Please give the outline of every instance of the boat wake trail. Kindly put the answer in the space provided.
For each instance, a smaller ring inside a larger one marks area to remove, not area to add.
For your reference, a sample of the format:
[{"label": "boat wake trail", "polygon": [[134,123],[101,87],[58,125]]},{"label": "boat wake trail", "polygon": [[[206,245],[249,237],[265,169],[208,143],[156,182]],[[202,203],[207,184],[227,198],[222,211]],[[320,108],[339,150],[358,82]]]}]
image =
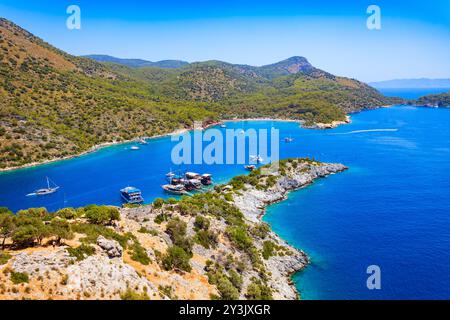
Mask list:
[{"label": "boat wake trail", "polygon": [[398,129],[369,129],[365,130],[358,130],[342,133],[334,133],[331,135],[342,135],[357,134],[364,133],[381,132],[396,132],[400,130]]}]

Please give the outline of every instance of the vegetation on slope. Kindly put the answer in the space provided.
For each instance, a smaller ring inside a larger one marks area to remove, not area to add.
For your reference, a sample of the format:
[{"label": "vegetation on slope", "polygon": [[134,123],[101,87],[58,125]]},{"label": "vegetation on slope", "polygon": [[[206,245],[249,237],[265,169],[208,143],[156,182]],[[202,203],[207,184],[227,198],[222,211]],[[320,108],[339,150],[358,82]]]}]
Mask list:
[{"label": "vegetation on slope", "polygon": [[333,76],[310,65],[305,58],[295,57],[269,66],[257,67],[230,64],[218,61],[189,64],[178,68],[167,69],[157,68],[130,68],[119,64],[101,63],[85,58],[75,57],[57,49],[5,19],[0,20],[0,169],[28,164],[78,154],[102,143],[128,140],[143,136],[151,136],[168,133],[181,128],[191,128],[194,121],[212,122],[222,118],[265,117],[280,117],[304,120],[309,123],[342,120],[346,112],[387,104],[389,100],[370,87],[357,81]]}]

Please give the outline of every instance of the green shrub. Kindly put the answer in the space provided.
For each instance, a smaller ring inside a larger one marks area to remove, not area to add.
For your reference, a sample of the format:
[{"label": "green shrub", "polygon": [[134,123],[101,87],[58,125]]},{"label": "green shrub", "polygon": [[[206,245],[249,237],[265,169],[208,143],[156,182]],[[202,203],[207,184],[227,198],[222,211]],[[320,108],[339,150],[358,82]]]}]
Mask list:
[{"label": "green shrub", "polygon": [[16,218],[14,214],[6,208],[1,208],[0,206],[0,235],[2,247],[1,249],[3,250],[5,249],[5,245],[6,239],[12,235],[14,233],[16,225]]},{"label": "green shrub", "polygon": [[3,265],[7,263],[11,257],[12,256],[5,252],[1,252],[0,250],[0,265]]},{"label": "green shrub", "polygon": [[218,290],[220,293],[220,298],[223,300],[238,300],[239,298],[239,292],[229,279],[225,277],[221,277],[218,281],[217,286],[216,284]]},{"label": "green shrub", "polygon": [[33,246],[35,241],[39,235],[39,231],[38,227],[35,226],[30,224],[31,225],[22,225],[17,228],[14,232],[12,236],[13,243],[18,246],[21,247],[28,247]]},{"label": "green shrub", "polygon": [[158,231],[153,229],[148,229],[143,226],[138,230],[139,233],[148,234],[155,236],[159,235],[158,234]]},{"label": "green shrub", "polygon": [[182,221],[178,218],[174,218],[167,223],[166,232],[170,237],[174,245],[183,248],[190,255],[192,251],[192,240],[186,237],[187,225],[184,221]]},{"label": "green shrub", "polygon": [[169,198],[167,201],[168,204],[173,205],[177,204],[179,201],[177,199],[173,198]]},{"label": "green shrub", "polygon": [[67,248],[67,250],[70,256],[74,257],[78,260],[76,261],[81,261],[85,259],[89,256],[93,255],[95,252],[95,248],[89,245],[83,244],[76,248]]},{"label": "green shrub", "polygon": [[71,225],[69,224],[67,220],[57,217],[52,220],[49,226],[51,235],[56,237],[56,240],[57,244],[61,244],[61,243],[63,239],[67,239],[68,240],[73,239],[74,236],[71,229]]},{"label": "green shrub", "polygon": [[144,265],[148,265],[151,261],[145,249],[139,242],[135,241],[131,249],[132,250],[131,259],[140,263]]},{"label": "green shrub", "polygon": [[208,230],[210,226],[210,222],[209,219],[206,218],[200,215],[198,217],[197,215],[194,223],[194,227],[198,230]]},{"label": "green shrub", "polygon": [[236,227],[227,227],[226,232],[226,233],[234,245],[238,248],[242,250],[247,250],[252,247],[253,243],[251,238],[248,235],[247,230],[243,227],[238,226]]},{"label": "green shrub", "polygon": [[168,285],[164,286],[160,285],[158,288],[159,292],[161,296],[162,297],[166,297],[172,300],[176,300],[178,299],[177,297],[174,293],[174,288]]},{"label": "green shrub", "polygon": [[250,300],[272,300],[273,298],[271,288],[266,285],[262,283],[260,279],[253,278],[247,289],[246,297]]},{"label": "green shrub", "polygon": [[146,292],[140,293],[137,292],[128,288],[125,292],[121,293],[120,296],[122,300],[151,300]]},{"label": "green shrub", "polygon": [[204,248],[208,249],[216,247],[217,243],[218,242],[216,233],[213,232],[209,230],[198,230],[195,237],[195,241],[199,244],[203,246]]},{"label": "green shrub", "polygon": [[266,223],[260,223],[256,225],[251,229],[252,236],[253,235],[262,239],[265,239],[269,233],[270,231],[270,226]]},{"label": "green shrub", "polygon": [[276,244],[271,241],[264,241],[263,244],[262,254],[263,258],[267,260],[272,256],[276,255]]},{"label": "green shrub", "polygon": [[162,214],[157,215],[154,220],[155,223],[158,224],[162,224],[160,223],[164,222],[168,221],[168,215],[164,213],[160,213]]},{"label": "green shrub", "polygon": [[161,208],[164,204],[165,203],[164,199],[160,198],[156,198],[158,199],[155,199],[153,203],[153,207],[159,209],[157,208]]},{"label": "green shrub", "polygon": [[77,216],[77,212],[75,209],[71,208],[65,208],[56,212],[56,216],[60,217],[64,219],[71,220],[75,219]]},{"label": "green shrub", "polygon": [[184,249],[176,246],[173,246],[168,249],[166,253],[162,258],[162,264],[164,269],[168,271],[170,270],[177,269],[183,270],[187,272],[190,272],[192,268],[189,261],[191,257]]},{"label": "green shrub", "polygon": [[11,280],[14,284],[27,283],[29,282],[29,277],[27,273],[13,272],[15,271],[11,272],[10,277]]},{"label": "green shrub", "polygon": [[74,224],[70,226],[73,232],[87,235],[80,240],[85,243],[89,243],[94,244],[96,243],[99,236],[101,235],[108,239],[117,240],[124,249],[127,248],[127,243],[133,236],[130,234],[121,235],[117,233],[112,229],[105,226],[84,223]]},{"label": "green shrub", "polygon": [[233,269],[232,269],[228,271],[229,277],[230,282],[232,283],[234,287],[238,289],[240,291],[242,287],[243,281],[243,280],[242,276]]},{"label": "green shrub", "polygon": [[92,205],[85,208],[85,216],[91,224],[103,225],[110,224],[114,221],[120,220],[120,214],[117,208],[113,207],[105,206],[100,206]]},{"label": "green shrub", "polygon": [[[217,299],[228,300],[235,300],[239,299],[239,293],[240,291],[239,286],[242,285],[242,279],[235,278],[235,275],[233,275],[233,280],[225,275],[221,266],[216,263],[215,267],[209,266],[207,274],[209,283],[216,286],[218,291],[219,291],[220,295]],[[236,281],[237,286],[234,285],[233,281]]]},{"label": "green shrub", "polygon": [[231,202],[233,201],[233,197],[231,193],[225,193],[224,196],[225,200]]}]

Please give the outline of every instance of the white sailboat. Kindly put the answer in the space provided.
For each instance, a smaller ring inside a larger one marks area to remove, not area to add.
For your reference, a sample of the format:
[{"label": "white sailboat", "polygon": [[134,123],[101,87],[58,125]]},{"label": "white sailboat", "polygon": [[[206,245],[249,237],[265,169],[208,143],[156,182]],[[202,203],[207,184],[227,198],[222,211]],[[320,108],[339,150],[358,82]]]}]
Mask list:
[{"label": "white sailboat", "polygon": [[[47,177],[46,176],[47,184],[47,188],[38,189],[33,193],[28,194],[27,196],[44,196],[52,194],[56,192],[61,188],[58,186]],[[53,185],[53,187],[51,187],[50,183],[54,184]]]}]

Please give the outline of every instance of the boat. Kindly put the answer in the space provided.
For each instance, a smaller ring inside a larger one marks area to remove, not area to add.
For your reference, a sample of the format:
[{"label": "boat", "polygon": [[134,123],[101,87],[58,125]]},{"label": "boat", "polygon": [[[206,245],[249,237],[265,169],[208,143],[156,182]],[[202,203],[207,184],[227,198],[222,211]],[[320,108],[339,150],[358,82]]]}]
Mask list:
[{"label": "boat", "polygon": [[202,188],[203,184],[202,184],[201,180],[197,179],[190,179],[185,182],[185,186],[191,186],[195,189],[197,189],[197,190]]},{"label": "boat", "polygon": [[140,150],[141,149],[137,146],[132,146],[130,149],[134,151]]},{"label": "boat", "polygon": [[174,177],[176,176],[169,178],[168,179],[171,185],[174,185],[185,184],[187,180],[179,177]]},{"label": "boat", "polygon": [[227,128],[227,127],[224,123],[223,125],[222,123],[221,128]]},{"label": "boat", "polygon": [[[28,194],[27,196],[44,196],[52,194],[56,192],[61,188],[58,186],[47,177],[46,176],[47,184],[47,188],[38,189],[33,193]],[[52,187],[50,186],[50,182],[52,182],[54,186]]]},{"label": "boat", "polygon": [[264,160],[261,156],[257,155],[259,156],[250,156],[250,159],[255,162],[260,163],[264,161]]},{"label": "boat", "polygon": [[173,170],[171,168],[170,170],[166,175],[166,177],[170,179],[171,178],[175,177],[176,176],[175,172],[171,171]]},{"label": "boat", "polygon": [[183,185],[186,191],[191,191],[198,190],[197,186],[192,183],[191,183],[187,180],[185,180],[183,179],[180,184],[181,185]]},{"label": "boat", "polygon": [[212,175],[210,174],[204,174],[201,176],[201,180],[200,180],[203,185],[208,186],[212,184]]},{"label": "boat", "polygon": [[286,143],[290,143],[294,141],[295,140],[291,137],[287,137],[284,139]]},{"label": "boat", "polygon": [[169,185],[163,185],[162,187],[166,192],[170,194],[181,195],[186,194],[186,189],[184,185],[182,184],[175,185],[171,185],[167,184]]},{"label": "boat", "polygon": [[138,140],[139,144],[144,145],[148,145],[148,142],[143,138],[141,138]]},{"label": "boat", "polygon": [[249,171],[253,171],[257,168],[256,167],[255,165],[249,165],[245,166],[245,169]]},{"label": "boat", "polygon": [[197,173],[193,172],[186,172],[185,175],[186,179],[190,180],[191,179],[201,179],[201,175]]},{"label": "boat", "polygon": [[142,204],[144,201],[141,190],[138,189],[134,187],[128,187],[121,190],[120,191],[122,199],[127,203],[132,204]]}]

